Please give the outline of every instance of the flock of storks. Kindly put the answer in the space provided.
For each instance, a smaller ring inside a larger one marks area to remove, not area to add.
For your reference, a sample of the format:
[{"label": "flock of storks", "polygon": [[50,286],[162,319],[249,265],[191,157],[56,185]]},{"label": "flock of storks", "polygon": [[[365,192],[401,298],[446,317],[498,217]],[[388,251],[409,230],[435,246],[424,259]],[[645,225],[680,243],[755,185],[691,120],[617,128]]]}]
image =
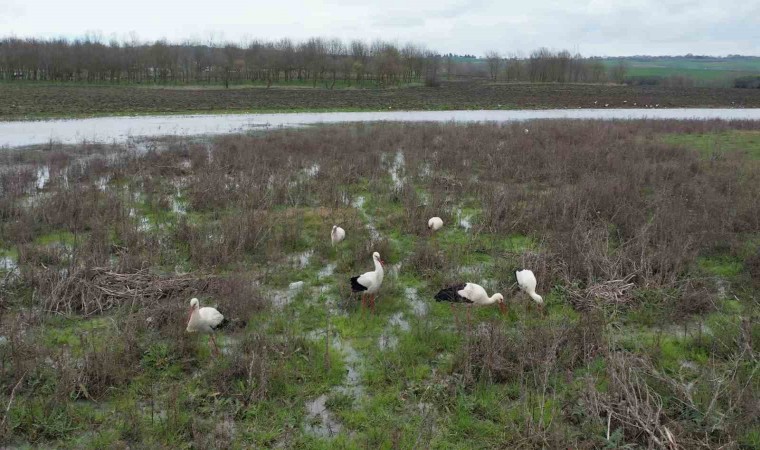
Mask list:
[{"label": "flock of storks", "polygon": [[[503,295],[498,292],[489,297],[485,288],[475,283],[468,282],[443,288],[434,296],[435,300],[441,302],[450,302],[453,313],[455,303],[462,303],[467,305],[468,321],[470,317],[470,307],[474,305],[481,306],[497,304],[502,313],[506,313],[506,306]],[[375,270],[350,278],[351,290],[361,296],[362,308],[367,308],[374,314],[376,295],[381,287],[384,277],[384,262],[376,251],[372,255]],[[218,354],[218,349],[214,335],[214,331],[222,327],[227,321],[217,309],[210,307],[200,307],[199,299],[193,298],[190,302],[190,310],[186,331],[209,334],[209,340],[213,345],[214,354]],[[543,308],[543,298],[535,292],[537,281],[533,271],[526,269],[519,269],[515,271],[515,276],[518,287],[529,295],[537,304],[539,308]],[[346,230],[334,224],[331,233],[331,240],[333,247],[346,238]],[[428,229],[433,233],[443,228],[443,220],[439,217],[434,217],[428,220]]]}]

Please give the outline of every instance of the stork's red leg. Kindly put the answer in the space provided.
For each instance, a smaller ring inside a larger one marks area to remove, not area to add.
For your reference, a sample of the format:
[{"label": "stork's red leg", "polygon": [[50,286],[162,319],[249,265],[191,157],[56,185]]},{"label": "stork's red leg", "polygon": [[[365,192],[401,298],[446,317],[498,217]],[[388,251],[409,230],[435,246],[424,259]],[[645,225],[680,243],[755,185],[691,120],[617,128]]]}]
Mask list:
[{"label": "stork's red leg", "polygon": [[452,315],[454,317],[457,328],[460,324],[459,318],[457,314],[453,303],[450,303],[449,302]]},{"label": "stork's red leg", "polygon": [[215,338],[216,337],[212,334],[209,335],[209,340],[213,345],[213,352],[215,356],[218,356],[219,355],[219,351]]}]

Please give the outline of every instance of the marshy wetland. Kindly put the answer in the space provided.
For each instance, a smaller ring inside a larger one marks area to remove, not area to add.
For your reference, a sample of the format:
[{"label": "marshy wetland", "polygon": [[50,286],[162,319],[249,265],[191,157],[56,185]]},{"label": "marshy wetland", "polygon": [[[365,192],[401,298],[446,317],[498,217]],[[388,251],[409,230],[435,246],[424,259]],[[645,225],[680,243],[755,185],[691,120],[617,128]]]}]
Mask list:
[{"label": "marshy wetland", "polygon": [[[574,121],[556,120],[500,124],[344,124],[211,137],[170,137],[110,144],[56,144],[0,151],[0,445],[84,448],[757,448],[760,444],[760,304],[760,121]],[[506,317],[495,307],[474,308],[472,322],[454,320],[448,304],[435,303],[432,296],[444,286],[467,281],[478,283],[508,300]],[[204,337],[184,332],[191,297],[219,309],[232,323],[217,336],[222,355],[213,357]],[[389,267],[372,316],[350,294],[349,277],[370,270],[373,251],[381,254]],[[513,270],[519,266],[534,270],[547,314],[543,315],[514,284]],[[346,229],[347,239],[332,247],[329,234],[334,223]],[[432,235],[425,226],[432,215],[443,218],[444,228]]]}]

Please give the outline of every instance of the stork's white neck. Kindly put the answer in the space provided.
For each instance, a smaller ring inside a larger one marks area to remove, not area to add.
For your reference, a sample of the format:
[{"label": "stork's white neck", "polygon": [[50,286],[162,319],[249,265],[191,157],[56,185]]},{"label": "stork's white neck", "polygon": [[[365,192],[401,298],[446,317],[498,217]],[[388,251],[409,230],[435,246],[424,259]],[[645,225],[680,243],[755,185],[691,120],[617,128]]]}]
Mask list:
[{"label": "stork's white neck", "polygon": [[373,258],[374,263],[375,267],[375,272],[374,270],[376,283],[382,283],[384,276],[384,269],[382,265],[377,259]]},{"label": "stork's white neck", "polygon": [[489,305],[497,302],[497,295],[499,295],[500,294],[496,293],[495,294],[488,298],[485,304]]},{"label": "stork's white neck", "polygon": [[530,290],[529,292],[528,290],[528,294],[536,303],[540,304],[543,304],[543,300],[541,296],[537,294],[534,290]]}]

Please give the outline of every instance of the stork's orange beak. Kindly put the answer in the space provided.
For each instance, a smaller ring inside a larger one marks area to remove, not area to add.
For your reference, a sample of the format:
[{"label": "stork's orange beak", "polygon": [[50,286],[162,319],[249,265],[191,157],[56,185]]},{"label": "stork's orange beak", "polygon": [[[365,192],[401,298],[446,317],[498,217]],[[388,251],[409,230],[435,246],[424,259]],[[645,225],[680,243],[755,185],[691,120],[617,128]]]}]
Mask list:
[{"label": "stork's orange beak", "polygon": [[379,261],[384,268],[385,262],[385,261],[381,259]]},{"label": "stork's orange beak", "polygon": [[191,307],[189,311],[189,313],[187,321],[189,323],[190,320],[192,316],[194,310],[195,309]]},{"label": "stork's orange beak", "polygon": [[498,305],[502,315],[506,315],[507,313],[507,308],[505,304],[503,303],[498,303]]}]

